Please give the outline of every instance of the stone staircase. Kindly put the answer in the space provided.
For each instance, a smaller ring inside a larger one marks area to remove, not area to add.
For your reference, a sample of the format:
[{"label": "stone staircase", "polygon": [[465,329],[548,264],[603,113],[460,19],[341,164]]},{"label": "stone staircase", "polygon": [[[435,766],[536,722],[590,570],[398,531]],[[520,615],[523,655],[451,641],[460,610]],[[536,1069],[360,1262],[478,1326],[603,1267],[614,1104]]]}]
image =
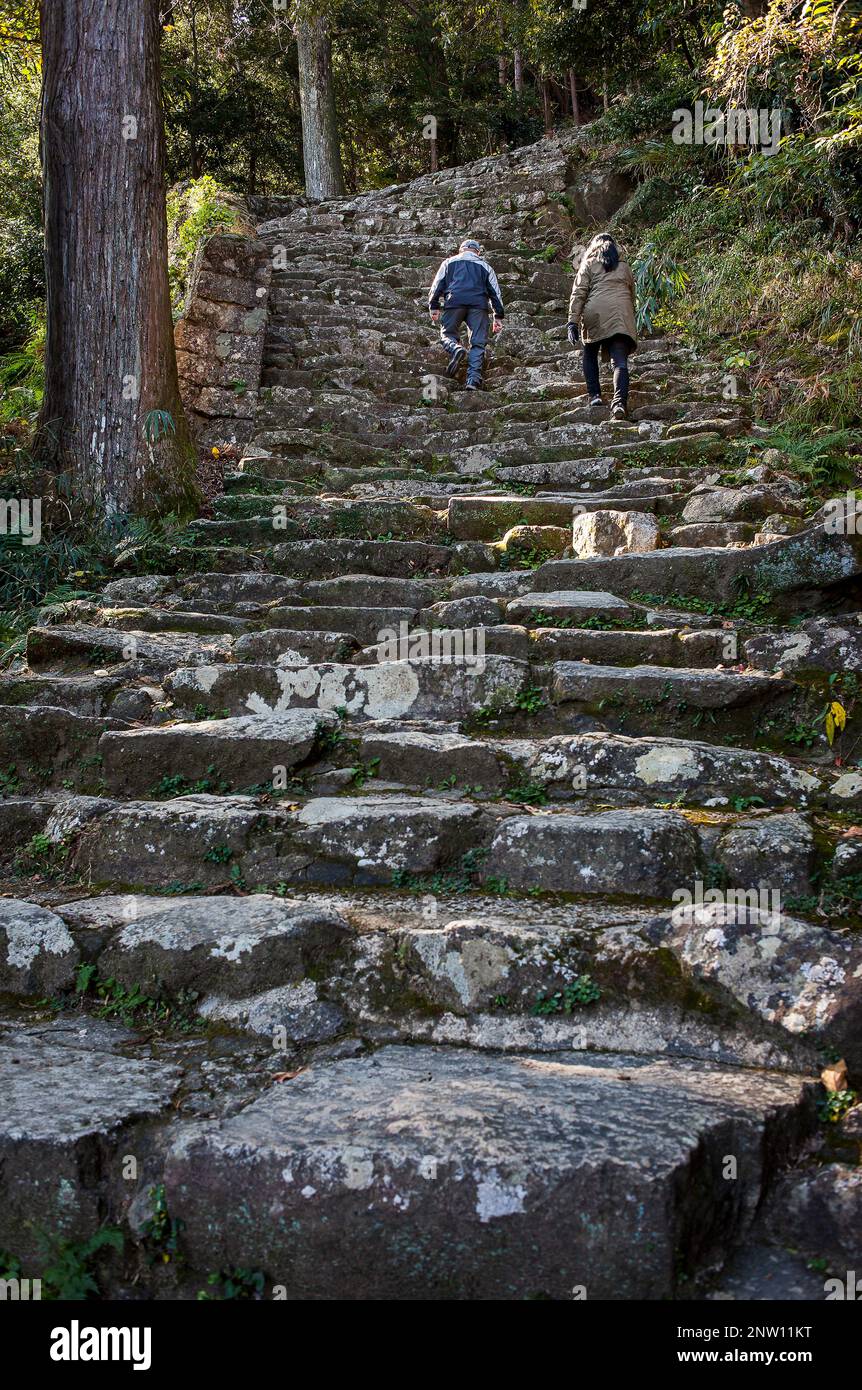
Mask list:
[{"label": "stone staircase", "polygon": [[[2,675],[0,836],[9,868],[0,919],[0,1244],[38,1272],[45,1232],[80,1240],[102,1221],[123,1226],[127,1246],[104,1276],[117,1297],[187,1297],[212,1272],[259,1271],[276,1298],[453,1299],[737,1297],[771,1261],[757,1297],[823,1297],[803,1258],[854,1259],[853,1235],[796,1217],[791,1241],[781,1215],[818,1154],[817,1073],[837,1052],[862,1065],[862,952],[857,935],[821,905],[853,898],[862,858],[847,830],[862,803],[862,774],[834,766],[822,716],[831,697],[850,700],[862,659],[857,593],[862,551],[851,524],[834,532],[791,476],[760,456],[745,397],[726,399],[723,367],[668,338],[645,339],[634,359],[629,421],[590,409],[564,330],[570,245],[587,234],[570,222],[571,149],[556,140],[344,202],[277,207],[259,230],[274,256],[263,376],[253,430],[208,517],[92,597],[44,611],[21,661]],[[470,396],[449,380],[423,305],[434,267],[468,232],[481,238],[506,295],[506,328],[489,353],[485,391]],[[851,1110],[818,1191],[818,1212],[862,1202]],[[181,1230],[180,1249],[160,1263],[159,1200]]]}]

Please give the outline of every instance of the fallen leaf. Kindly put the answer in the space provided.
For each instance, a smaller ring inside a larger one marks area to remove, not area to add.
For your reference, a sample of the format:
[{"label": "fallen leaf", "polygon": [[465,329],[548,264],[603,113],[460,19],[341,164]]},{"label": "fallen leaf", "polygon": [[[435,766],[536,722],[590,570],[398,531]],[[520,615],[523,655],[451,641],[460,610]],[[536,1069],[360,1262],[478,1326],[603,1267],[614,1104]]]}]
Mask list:
[{"label": "fallen leaf", "polygon": [[295,1070],[280,1072],[273,1075],[272,1080],[276,1082],[283,1082],[293,1079],[307,1068],[301,1067]]},{"label": "fallen leaf", "polygon": [[833,1092],[845,1090],[847,1086],[847,1065],[845,1059],[841,1060],[826,1068],[821,1073],[821,1082],[827,1090]]}]

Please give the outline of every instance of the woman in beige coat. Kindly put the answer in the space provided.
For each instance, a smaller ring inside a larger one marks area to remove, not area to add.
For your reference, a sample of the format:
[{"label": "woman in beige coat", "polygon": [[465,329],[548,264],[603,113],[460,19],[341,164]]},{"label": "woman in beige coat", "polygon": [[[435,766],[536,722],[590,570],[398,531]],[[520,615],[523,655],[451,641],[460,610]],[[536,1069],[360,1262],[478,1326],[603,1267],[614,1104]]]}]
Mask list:
[{"label": "woman in beige coat", "polygon": [[567,334],[570,344],[577,346],[579,325],[583,351],[583,371],[592,407],[602,406],[599,372],[599,351],[612,361],[614,372],[614,395],[612,405],[612,418],[625,419],[629,386],[628,357],[637,347],[634,276],[627,262],[621,258],[615,241],[607,232],[595,236],[585,251],[578,268],[569,304]]}]

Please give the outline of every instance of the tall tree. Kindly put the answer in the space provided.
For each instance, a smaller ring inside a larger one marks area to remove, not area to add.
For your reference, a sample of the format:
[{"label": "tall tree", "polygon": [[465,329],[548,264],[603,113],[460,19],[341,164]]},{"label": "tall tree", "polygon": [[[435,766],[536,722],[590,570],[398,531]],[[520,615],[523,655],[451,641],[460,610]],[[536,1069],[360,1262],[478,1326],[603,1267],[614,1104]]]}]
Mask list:
[{"label": "tall tree", "polygon": [[45,392],[41,417],[41,440],[51,445],[58,467],[70,473],[75,493],[110,518],[131,511],[156,512],[186,508],[195,496],[195,456],[179,394],[167,271],[163,123],[159,59],[160,28],[158,0],[41,0],[43,83],[41,150],[43,167],[47,316]]},{"label": "tall tree", "polygon": [[304,6],[298,9],[295,23],[299,68],[300,100],[306,192],[309,198],[320,199],[339,197],[345,192],[332,75],[332,58],[329,22],[326,15],[319,11],[308,13]]}]

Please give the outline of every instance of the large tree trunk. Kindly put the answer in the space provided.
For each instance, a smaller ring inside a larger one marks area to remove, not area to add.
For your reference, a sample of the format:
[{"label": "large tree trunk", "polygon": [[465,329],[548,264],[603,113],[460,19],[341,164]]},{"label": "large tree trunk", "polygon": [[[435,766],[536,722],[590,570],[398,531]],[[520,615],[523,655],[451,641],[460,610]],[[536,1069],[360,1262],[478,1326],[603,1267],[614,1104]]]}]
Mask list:
[{"label": "large tree trunk", "polygon": [[541,78],[541,86],[543,106],[544,132],[546,136],[553,133],[553,119],[550,90],[550,84],[548,78]]},{"label": "large tree trunk", "polygon": [[160,81],[158,0],[41,0],[43,71],[41,146],[44,177],[45,256],[47,291],[46,377],[39,441],[69,475],[76,496],[95,505],[106,518],[130,511],[187,510],[195,497],[195,457],[179,393],[167,272],[163,119]]},{"label": "large tree trunk", "polygon": [[516,49],[514,52],[514,87],[517,94],[523,94],[524,90],[523,62],[521,51]]},{"label": "large tree trunk", "polygon": [[301,115],[306,193],[309,198],[320,199],[339,197],[344,193],[344,188],[331,69],[331,44],[325,16],[318,15],[297,21],[295,32],[297,37]]},{"label": "large tree trunk", "polygon": [[576,126],[581,125],[576,75],[574,69],[568,68],[568,75],[569,87],[573,119]]}]

